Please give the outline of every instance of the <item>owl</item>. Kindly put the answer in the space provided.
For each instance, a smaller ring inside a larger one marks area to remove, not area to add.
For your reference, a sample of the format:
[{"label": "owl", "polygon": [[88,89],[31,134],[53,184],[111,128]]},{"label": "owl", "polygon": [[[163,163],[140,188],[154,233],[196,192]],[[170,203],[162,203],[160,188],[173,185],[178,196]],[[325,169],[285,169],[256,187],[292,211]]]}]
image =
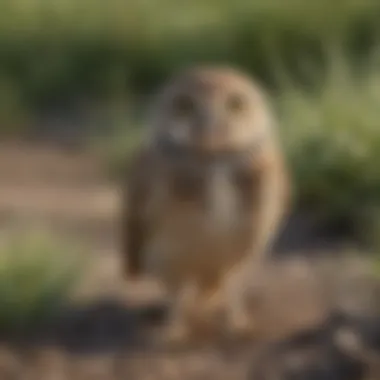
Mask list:
[{"label": "owl", "polygon": [[252,318],[248,316],[244,299],[244,279],[252,276],[257,265],[266,255],[290,208],[291,191],[290,180],[280,145],[275,117],[263,88],[246,74],[229,67],[204,67],[190,67],[174,75],[155,96],[149,113],[147,135],[132,159],[126,185],[122,218],[122,252],[124,272],[129,279],[144,273],[156,277],[165,287],[171,299],[170,315],[164,336],[171,342],[182,342],[215,325],[212,317],[217,311],[224,310],[225,331],[249,336],[254,331]]}]

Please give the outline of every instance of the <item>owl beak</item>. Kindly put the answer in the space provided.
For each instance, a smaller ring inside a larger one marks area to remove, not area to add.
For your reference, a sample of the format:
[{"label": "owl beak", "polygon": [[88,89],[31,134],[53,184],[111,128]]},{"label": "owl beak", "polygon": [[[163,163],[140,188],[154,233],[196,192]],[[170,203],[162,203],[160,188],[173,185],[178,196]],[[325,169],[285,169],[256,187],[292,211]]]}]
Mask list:
[{"label": "owl beak", "polygon": [[207,151],[214,151],[218,149],[220,144],[220,138],[218,138],[218,134],[214,131],[207,130],[202,136],[199,140],[199,143],[202,148],[203,149]]},{"label": "owl beak", "polygon": [[211,113],[204,118],[198,125],[198,128],[196,128],[196,139],[197,143],[203,150],[208,151],[213,151],[217,149],[220,142],[220,121],[218,117],[213,113]]}]

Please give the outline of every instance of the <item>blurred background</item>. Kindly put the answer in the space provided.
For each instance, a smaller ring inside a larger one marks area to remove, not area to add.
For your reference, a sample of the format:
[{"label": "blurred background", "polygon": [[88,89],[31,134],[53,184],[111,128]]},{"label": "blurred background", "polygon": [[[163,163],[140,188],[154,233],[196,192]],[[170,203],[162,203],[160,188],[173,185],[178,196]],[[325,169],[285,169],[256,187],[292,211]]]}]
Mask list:
[{"label": "blurred background", "polygon": [[[0,0],[0,207],[1,259],[0,278],[0,337],[24,342],[26,335],[40,336],[55,314],[63,315],[62,306],[73,293],[80,304],[91,299],[125,298],[128,288],[118,272],[118,185],[128,167],[128,158],[143,136],[144,112],[151,95],[174,71],[195,63],[224,63],[243,69],[263,82],[268,89],[280,121],[280,133],[295,185],[294,214],[278,245],[278,254],[289,253],[335,252],[354,247],[363,255],[370,253],[376,269],[380,224],[380,2],[364,0],[319,1],[283,0],[195,0],[184,2],[169,0]],[[73,331],[76,346],[85,340],[92,347],[107,340],[96,324],[92,329],[81,322]],[[115,314],[116,305],[107,303],[95,311],[104,329],[104,315]],[[152,291],[141,286],[138,293],[134,287],[128,296],[138,300],[151,298]],[[126,337],[118,330],[110,333],[112,341]]]}]

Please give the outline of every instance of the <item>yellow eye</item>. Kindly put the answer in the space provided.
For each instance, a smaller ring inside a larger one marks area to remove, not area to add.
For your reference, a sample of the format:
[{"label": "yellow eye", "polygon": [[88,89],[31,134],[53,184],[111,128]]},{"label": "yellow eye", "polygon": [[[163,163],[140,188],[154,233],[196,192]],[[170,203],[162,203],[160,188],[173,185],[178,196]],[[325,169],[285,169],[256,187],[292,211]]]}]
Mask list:
[{"label": "yellow eye", "polygon": [[189,115],[193,112],[195,108],[195,104],[193,99],[190,96],[186,95],[179,95],[173,99],[173,108],[175,113],[179,116],[185,116]]},{"label": "yellow eye", "polygon": [[234,113],[238,113],[243,111],[246,104],[245,100],[243,96],[239,94],[231,94],[227,99],[226,106],[227,110]]}]

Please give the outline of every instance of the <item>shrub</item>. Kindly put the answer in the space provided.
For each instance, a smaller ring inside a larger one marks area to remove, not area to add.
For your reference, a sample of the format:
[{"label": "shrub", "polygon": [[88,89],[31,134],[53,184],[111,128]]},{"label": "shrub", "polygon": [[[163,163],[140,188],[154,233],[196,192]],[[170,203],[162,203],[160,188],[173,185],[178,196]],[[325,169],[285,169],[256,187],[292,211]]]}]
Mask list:
[{"label": "shrub", "polygon": [[297,185],[300,204],[316,210],[329,220],[350,220],[365,233],[374,220],[380,217],[379,211],[380,199],[380,172],[378,164],[380,157],[380,133],[379,129],[380,111],[380,69],[378,57],[374,54],[371,60],[360,70],[354,70],[347,59],[343,55],[338,54],[329,56],[329,69],[323,77],[318,77],[319,84],[315,90],[310,90],[288,81],[279,95],[277,103],[283,124],[281,129]]},{"label": "shrub", "polygon": [[0,246],[0,332],[2,336],[26,334],[46,323],[60,311],[67,301],[82,267],[80,258],[72,248],[44,233],[31,232],[15,234],[5,237]]},{"label": "shrub", "polygon": [[[322,58],[322,42],[339,40],[354,56],[361,56],[376,37],[378,29],[379,3],[361,0],[345,0],[333,5],[331,1],[324,0],[312,3],[298,0],[263,0],[255,1],[239,0],[231,1],[199,0],[183,3],[167,0],[147,2],[138,0],[122,2],[118,0],[101,1],[97,0],[63,0],[51,2],[40,0],[3,0],[0,5],[0,75],[5,78],[27,110],[41,109],[71,101],[73,96],[96,97],[107,97],[128,87],[130,91],[140,93],[149,92],[170,73],[179,67],[199,61],[207,61],[232,63],[250,71],[270,84],[274,83],[276,59],[281,58],[294,73],[303,78],[293,62],[301,55],[312,56],[317,64]],[[8,124],[0,119],[0,129]]]},{"label": "shrub", "polygon": [[[133,122],[126,118],[122,118],[118,120],[115,128],[109,132],[107,136],[96,136],[92,141],[92,146],[95,151],[99,155],[104,166],[105,171],[111,179],[122,180],[125,178],[125,174],[128,170],[130,159],[136,149],[141,141],[145,129],[141,126],[134,126]],[[141,123],[136,122],[137,125]]]}]

